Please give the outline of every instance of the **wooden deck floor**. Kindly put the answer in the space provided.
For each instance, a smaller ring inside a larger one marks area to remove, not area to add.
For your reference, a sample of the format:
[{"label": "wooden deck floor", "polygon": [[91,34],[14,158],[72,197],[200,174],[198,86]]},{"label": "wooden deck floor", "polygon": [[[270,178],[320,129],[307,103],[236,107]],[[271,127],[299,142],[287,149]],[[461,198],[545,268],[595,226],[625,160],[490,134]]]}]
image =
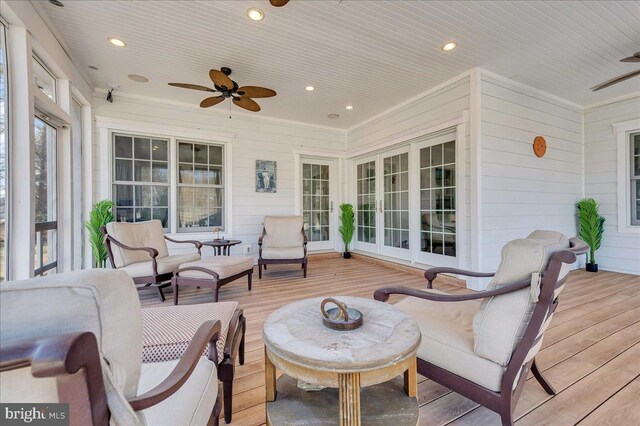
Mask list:
[{"label": "wooden deck floor", "polygon": [[[559,394],[551,399],[531,377],[527,382],[516,410],[517,425],[640,425],[640,277],[603,271],[595,274],[575,270],[570,276],[552,323],[545,335],[543,348],[537,357],[538,363]],[[253,292],[248,292],[243,279],[225,286],[220,290],[220,300],[238,300],[247,320],[246,362],[244,366],[239,366],[234,384],[233,425],[249,426],[265,424],[265,401],[262,330],[264,319],[273,311],[283,305],[302,298],[326,295],[347,295],[372,297],[373,291],[381,286],[400,285],[423,289],[426,282],[419,271],[361,258],[344,260],[336,255],[318,255],[310,258],[308,279],[302,279],[302,272],[294,265],[271,265],[262,280],[254,279]],[[420,425],[500,425],[499,416],[469,400],[421,376],[418,390],[420,409]],[[181,293],[180,304],[211,302],[211,290],[186,288]],[[456,280],[444,277],[435,282],[435,288],[453,292],[465,291]],[[142,292],[141,297],[144,306],[159,305],[153,292]],[[169,296],[165,304],[172,303]]]}]

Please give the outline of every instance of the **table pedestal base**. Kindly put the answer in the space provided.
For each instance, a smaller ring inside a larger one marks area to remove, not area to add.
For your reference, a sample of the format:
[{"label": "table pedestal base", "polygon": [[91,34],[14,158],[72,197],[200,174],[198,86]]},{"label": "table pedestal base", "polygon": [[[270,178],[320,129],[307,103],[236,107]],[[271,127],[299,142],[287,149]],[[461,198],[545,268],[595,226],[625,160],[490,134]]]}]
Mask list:
[{"label": "table pedestal base", "polygon": [[360,392],[360,374],[357,373],[338,374],[340,408],[339,410],[341,426],[361,426]]},{"label": "table pedestal base", "polygon": [[306,425],[321,426],[336,426],[348,424],[360,424],[370,426],[415,426],[418,421],[418,407],[417,398],[407,398],[402,377],[380,384],[360,389],[359,400],[361,407],[361,416],[357,423],[342,423],[339,389],[327,388],[321,391],[306,391],[298,388],[296,379],[283,375],[277,380],[277,387],[278,391],[276,401],[266,403],[267,425],[278,426]]}]

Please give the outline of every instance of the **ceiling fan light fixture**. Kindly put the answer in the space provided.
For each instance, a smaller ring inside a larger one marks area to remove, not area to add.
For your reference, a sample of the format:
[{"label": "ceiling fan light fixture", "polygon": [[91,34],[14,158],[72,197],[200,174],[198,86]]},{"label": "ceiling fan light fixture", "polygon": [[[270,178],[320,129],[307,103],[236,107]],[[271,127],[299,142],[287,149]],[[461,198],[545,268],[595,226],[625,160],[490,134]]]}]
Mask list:
[{"label": "ceiling fan light fixture", "polygon": [[252,20],[256,21],[260,21],[264,18],[264,14],[262,10],[254,7],[247,10],[247,16]]},{"label": "ceiling fan light fixture", "polygon": [[127,44],[123,41],[117,38],[113,37],[109,37],[108,40],[112,45],[119,47],[125,47],[126,45]]},{"label": "ceiling fan light fixture", "polygon": [[353,108],[353,105],[348,105],[344,108],[347,110],[353,110],[354,106]]},{"label": "ceiling fan light fixture", "polygon": [[442,50],[445,51],[449,51],[453,50],[457,47],[457,43],[452,41],[447,43],[442,46]]},{"label": "ceiling fan light fixture", "polygon": [[307,91],[314,91],[315,89],[315,87],[310,85],[308,86],[306,86],[305,89]]}]

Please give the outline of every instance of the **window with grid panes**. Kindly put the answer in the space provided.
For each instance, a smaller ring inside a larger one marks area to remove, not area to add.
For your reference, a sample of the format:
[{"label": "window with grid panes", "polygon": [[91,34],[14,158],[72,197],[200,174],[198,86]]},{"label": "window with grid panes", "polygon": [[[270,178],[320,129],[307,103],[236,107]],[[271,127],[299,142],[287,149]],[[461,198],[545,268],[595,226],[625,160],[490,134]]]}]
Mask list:
[{"label": "window with grid panes", "polygon": [[210,230],[214,227],[224,228],[224,181],[223,146],[219,145],[200,143],[178,140],[178,163],[177,175],[178,203],[178,232],[196,232]]},{"label": "window with grid panes", "polygon": [[155,219],[161,220],[164,228],[169,228],[169,141],[166,139],[132,135],[114,134],[113,190],[112,196],[115,206],[115,216],[117,221],[130,222],[139,222]]},{"label": "window with grid panes", "polygon": [[630,152],[631,162],[630,175],[631,183],[630,181],[631,197],[631,225],[636,226],[640,226],[640,133],[630,134],[630,145],[631,143]]},{"label": "window with grid panes", "polygon": [[456,256],[456,196],[455,183],[455,141],[424,148],[420,150],[420,186],[421,208],[421,251],[448,256]]},{"label": "window with grid panes", "polygon": [[405,249],[409,249],[409,165],[407,152],[402,154],[385,157],[383,161],[384,187],[384,242],[385,246]]},{"label": "window with grid panes", "polygon": [[303,163],[302,167],[303,171],[303,207],[304,227],[309,242],[330,241],[329,223],[330,217],[330,192],[329,165]]}]

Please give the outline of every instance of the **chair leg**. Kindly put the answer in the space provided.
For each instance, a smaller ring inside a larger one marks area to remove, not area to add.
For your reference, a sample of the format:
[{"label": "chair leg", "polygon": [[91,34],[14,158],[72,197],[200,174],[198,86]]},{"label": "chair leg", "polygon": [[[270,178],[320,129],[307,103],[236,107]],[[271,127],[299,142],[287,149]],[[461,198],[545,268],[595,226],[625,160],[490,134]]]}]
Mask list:
[{"label": "chair leg", "polygon": [[179,286],[176,284],[174,284],[173,287],[173,299],[174,305],[178,305],[178,298]]},{"label": "chair leg", "polygon": [[531,370],[534,376],[545,391],[550,395],[556,395],[556,392],[552,385],[549,383],[538,368],[538,367],[534,358],[533,364],[532,362]]},{"label": "chair leg", "polygon": [[217,284],[214,289],[214,302],[218,302],[219,292],[219,288],[220,288]]},{"label": "chair leg", "polygon": [[512,413],[510,412],[505,412],[500,414],[501,416],[501,421],[503,426],[513,426],[513,422]]},{"label": "chair leg", "polygon": [[267,264],[262,265],[264,266],[264,270],[267,270]]},{"label": "chair leg", "polygon": [[223,381],[223,393],[224,415],[225,421],[227,424],[231,422],[232,416],[232,401],[233,387],[233,383],[232,378],[231,380]]},{"label": "chair leg", "polygon": [[307,261],[305,260],[303,264],[303,272],[304,270],[303,277],[306,278],[307,276]]},{"label": "chair leg", "polygon": [[161,287],[159,285],[155,285],[157,286],[154,286],[161,302],[163,302],[165,301],[165,297]]},{"label": "chair leg", "polygon": [[250,272],[248,275],[248,290],[251,291],[252,289],[252,276],[253,272]]},{"label": "chair leg", "polygon": [[259,279],[262,279],[262,266],[259,262],[258,267],[259,275]]},{"label": "chair leg", "polygon": [[244,365],[245,359],[245,340],[246,324],[244,321],[242,324],[242,334],[238,350],[238,357],[239,363],[240,365]]}]

